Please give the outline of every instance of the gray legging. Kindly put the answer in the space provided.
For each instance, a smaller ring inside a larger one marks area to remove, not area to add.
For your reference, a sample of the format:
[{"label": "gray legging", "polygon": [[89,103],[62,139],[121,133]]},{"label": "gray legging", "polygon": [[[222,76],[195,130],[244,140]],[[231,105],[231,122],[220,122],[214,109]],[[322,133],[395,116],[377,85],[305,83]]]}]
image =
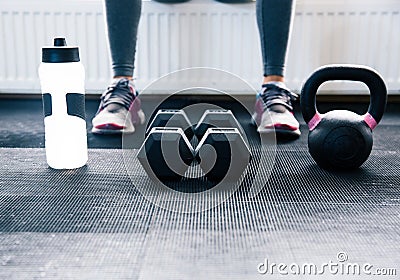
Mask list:
[{"label": "gray legging", "polygon": [[[284,76],[284,71],[286,54],[290,32],[295,0],[256,0],[256,8],[257,20],[260,37],[263,60],[264,76],[271,75],[275,75]],[[132,76],[134,69],[134,62],[136,47],[137,32],[141,11],[141,0],[105,0],[105,8],[108,37],[111,54],[113,74],[115,76]]]}]

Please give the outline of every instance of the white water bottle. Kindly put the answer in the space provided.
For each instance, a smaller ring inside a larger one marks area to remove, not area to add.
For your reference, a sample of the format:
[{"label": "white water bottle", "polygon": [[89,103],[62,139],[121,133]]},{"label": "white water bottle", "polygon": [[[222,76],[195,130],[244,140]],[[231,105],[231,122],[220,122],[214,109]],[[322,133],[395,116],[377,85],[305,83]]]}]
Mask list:
[{"label": "white water bottle", "polygon": [[54,46],[42,47],[42,62],[39,67],[39,74],[43,99],[46,159],[49,166],[55,169],[72,169],[81,167],[86,164],[88,159],[86,126],[85,115],[85,92],[84,88],[85,72],[79,57],[79,51],[78,47],[67,47],[65,38],[54,38]]}]

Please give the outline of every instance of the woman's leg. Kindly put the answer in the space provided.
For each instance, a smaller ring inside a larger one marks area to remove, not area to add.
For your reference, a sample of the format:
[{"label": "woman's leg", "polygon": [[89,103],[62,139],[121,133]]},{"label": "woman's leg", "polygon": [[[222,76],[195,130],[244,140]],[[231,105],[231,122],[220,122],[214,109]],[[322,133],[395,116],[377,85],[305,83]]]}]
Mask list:
[{"label": "woman's leg", "polygon": [[289,42],[294,11],[295,0],[257,0],[256,5],[257,20],[260,37],[263,63],[263,81],[262,90],[257,99],[254,117],[258,126],[258,131],[264,133],[276,133],[279,135],[300,136],[299,124],[293,114],[292,101],[297,97],[284,85],[284,80],[286,57]]},{"label": "woman's leg", "polygon": [[128,77],[133,77],[134,63],[137,37],[139,21],[141,13],[141,0],[105,0],[105,12],[108,42],[111,55],[112,68],[114,77],[119,77],[123,76]]},{"label": "woman's leg", "polygon": [[102,95],[98,111],[92,121],[93,127],[91,132],[100,134],[131,133],[135,132],[135,125],[144,123],[144,114],[140,107],[140,101],[137,96],[132,79],[134,69],[134,65],[138,27],[141,13],[141,0],[105,0],[104,5],[107,31],[107,35],[111,57],[113,76],[113,80],[111,84]]},{"label": "woman's leg", "polygon": [[257,20],[260,37],[263,65],[264,77],[269,77],[273,80],[283,80],[284,74],[287,50],[290,37],[295,1],[291,0],[256,0],[256,6]]}]

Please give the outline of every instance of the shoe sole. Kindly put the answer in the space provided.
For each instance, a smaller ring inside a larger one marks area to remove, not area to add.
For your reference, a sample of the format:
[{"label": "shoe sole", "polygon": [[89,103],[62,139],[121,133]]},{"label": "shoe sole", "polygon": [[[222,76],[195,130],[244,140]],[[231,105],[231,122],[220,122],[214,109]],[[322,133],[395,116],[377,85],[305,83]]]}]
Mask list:
[{"label": "shoe sole", "polygon": [[260,128],[257,123],[254,114],[252,117],[251,124],[257,127],[257,132],[259,132],[261,134],[272,134],[274,133],[281,136],[286,137],[291,137],[298,138],[301,134],[301,132],[299,128],[298,129],[282,128],[277,127],[265,128]]},{"label": "shoe sole", "polygon": [[292,130],[288,129],[276,128],[258,128],[257,131],[261,134],[270,134],[274,133],[281,136],[286,136],[291,137],[289,136],[295,137],[299,137],[301,134],[300,129]]},{"label": "shoe sole", "polygon": [[142,126],[145,122],[145,115],[143,111],[144,110],[140,110],[137,112],[139,121],[137,122],[128,124],[128,126],[122,126],[118,124],[110,122],[111,123],[106,123],[98,125],[92,128],[91,132],[95,134],[108,135],[129,134],[135,133],[135,129],[134,125],[138,124]]}]

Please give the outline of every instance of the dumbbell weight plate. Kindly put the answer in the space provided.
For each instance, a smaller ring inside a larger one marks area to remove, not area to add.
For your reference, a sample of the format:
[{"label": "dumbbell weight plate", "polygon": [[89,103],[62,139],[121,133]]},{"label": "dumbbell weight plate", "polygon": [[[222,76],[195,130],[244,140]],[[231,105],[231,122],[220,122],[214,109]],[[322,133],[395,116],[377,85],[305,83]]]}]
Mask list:
[{"label": "dumbbell weight plate", "polygon": [[181,179],[193,160],[194,151],[192,147],[181,128],[165,128],[153,127],[139,150],[137,158],[149,176],[158,178],[160,180],[177,180]]},{"label": "dumbbell weight plate", "polygon": [[242,127],[233,114],[231,110],[215,109],[209,109],[204,112],[198,123],[195,128],[195,133],[200,140],[206,132],[208,128],[236,128],[244,136],[244,132]]},{"label": "dumbbell weight plate", "polygon": [[209,180],[214,181],[234,182],[238,180],[248,165],[251,157],[250,151],[241,134],[237,128],[209,128],[201,140],[195,151],[196,158],[199,162],[200,166]]},{"label": "dumbbell weight plate", "polygon": [[194,135],[193,128],[186,114],[183,110],[171,109],[160,109],[156,114],[149,124],[146,130],[146,137],[154,127],[178,127],[183,129],[187,138],[190,141]]}]

